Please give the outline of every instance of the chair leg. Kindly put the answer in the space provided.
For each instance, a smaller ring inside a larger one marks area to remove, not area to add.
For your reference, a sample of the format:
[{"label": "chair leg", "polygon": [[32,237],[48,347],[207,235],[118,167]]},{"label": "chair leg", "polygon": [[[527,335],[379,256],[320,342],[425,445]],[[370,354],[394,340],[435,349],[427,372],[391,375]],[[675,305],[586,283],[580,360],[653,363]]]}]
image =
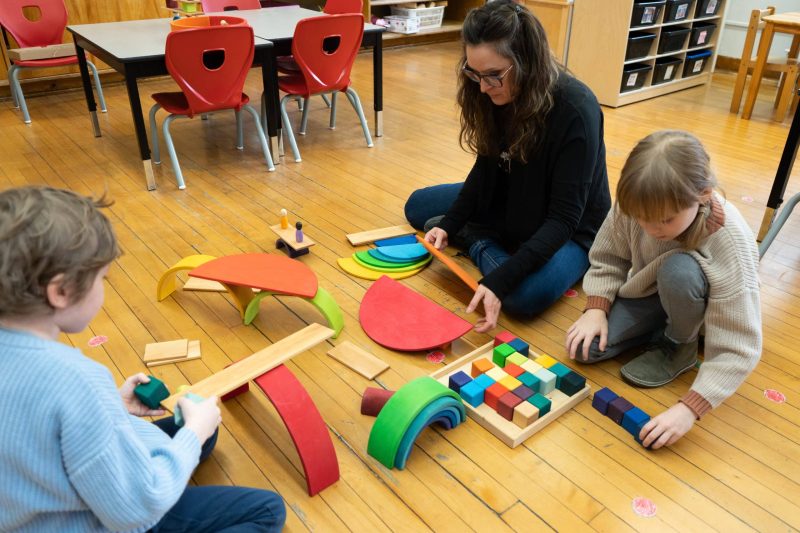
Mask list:
[{"label": "chair leg", "polygon": [[332,97],[330,109],[331,109],[330,115],[329,126],[330,130],[334,130],[336,125],[336,106],[338,91],[332,93]]},{"label": "chair leg", "polygon": [[324,93],[323,95],[322,93],[321,97],[326,104],[327,108],[331,108],[332,103],[331,102]]},{"label": "chair leg", "polygon": [[363,109],[359,98],[356,92],[352,88],[348,87],[346,93],[359,118],[368,147],[373,147],[373,143],[367,122],[363,112]]},{"label": "chair leg", "polygon": [[19,76],[20,67],[17,67],[9,71],[9,83],[15,88],[17,97],[17,102],[23,115],[23,120],[26,124],[30,124],[31,120],[18,76]]},{"label": "chair leg", "polygon": [[156,112],[161,108],[160,104],[156,103],[151,108],[149,112],[149,120],[151,132],[152,156],[154,164],[161,164],[160,155],[158,129],[156,121]]},{"label": "chair leg", "polygon": [[242,107],[247,110],[252,115],[257,127],[257,132],[267,165],[269,171],[275,171],[274,163],[270,153],[264,130],[260,122],[258,114],[255,108],[247,104]]},{"label": "chair leg", "polygon": [[171,114],[164,120],[162,128],[164,137],[171,160],[177,183],[179,189],[185,189],[185,184],[177,156],[169,129],[169,124],[179,116]]},{"label": "chair leg", "polygon": [[[12,99],[14,109],[19,109],[18,97],[17,96],[16,87],[10,83],[10,92]],[[11,65],[8,72],[10,81],[10,76],[12,71],[18,68],[16,65],[12,64]]]},{"label": "chair leg", "polygon": [[792,94],[796,86],[797,72],[796,70],[789,70],[791,71],[784,72],[779,95],[777,99],[777,105],[774,114],[773,119],[779,122],[783,121],[792,99]]},{"label": "chair leg", "polygon": [[243,150],[244,147],[243,142],[243,127],[241,115],[241,112],[235,110],[236,123],[237,133],[237,141],[236,148],[239,150]]},{"label": "chair leg", "polygon": [[746,63],[743,61],[740,65],[737,75],[734,87],[730,110],[731,113],[738,114],[740,109],[742,99],[749,69]]},{"label": "chair leg", "polygon": [[286,109],[286,105],[289,100],[294,98],[292,95],[286,95],[281,99],[280,106],[281,117],[283,124],[283,128],[286,133],[296,162],[301,162],[301,157],[296,142]]},{"label": "chair leg", "polygon": [[310,106],[310,98],[303,98],[302,115],[300,128],[298,132],[301,135],[305,135],[307,130],[308,113]]},{"label": "chair leg", "polygon": [[87,65],[92,72],[94,80],[98,98],[100,106],[101,112],[106,113],[107,109],[101,84],[97,68],[92,62],[87,60]]},{"label": "chair leg", "polygon": [[304,102],[302,97],[296,94],[295,98],[298,108],[298,110],[302,112],[304,109]]}]

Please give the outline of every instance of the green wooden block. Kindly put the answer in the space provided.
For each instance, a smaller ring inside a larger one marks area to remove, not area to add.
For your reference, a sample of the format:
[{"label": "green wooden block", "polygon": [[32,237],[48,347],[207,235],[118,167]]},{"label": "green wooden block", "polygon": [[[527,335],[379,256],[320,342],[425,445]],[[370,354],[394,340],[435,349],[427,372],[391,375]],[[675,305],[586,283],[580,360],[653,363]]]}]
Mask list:
[{"label": "green wooden block", "polygon": [[510,362],[520,366],[530,359],[518,352],[514,352],[506,358],[506,362]]},{"label": "green wooden block", "polygon": [[505,366],[507,357],[516,352],[512,347],[505,343],[501,344],[494,348],[493,353],[493,361],[497,366],[501,367]]},{"label": "green wooden block", "polygon": [[138,399],[145,405],[151,409],[158,409],[162,400],[166,399],[170,394],[163,382],[151,375],[149,383],[144,384],[140,384],[135,387],[134,392]]}]

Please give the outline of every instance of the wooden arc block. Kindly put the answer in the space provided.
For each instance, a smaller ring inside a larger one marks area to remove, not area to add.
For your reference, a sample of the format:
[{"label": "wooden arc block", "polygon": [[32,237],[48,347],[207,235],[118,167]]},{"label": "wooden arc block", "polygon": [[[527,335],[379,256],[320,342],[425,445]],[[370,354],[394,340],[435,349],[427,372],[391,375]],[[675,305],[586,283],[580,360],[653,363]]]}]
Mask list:
[{"label": "wooden arc block", "polygon": [[327,352],[329,356],[335,359],[368,379],[373,379],[382,372],[389,368],[389,364],[352,343],[348,341],[344,341]]},{"label": "wooden arc block", "polygon": [[416,230],[411,226],[407,224],[404,225],[389,227],[349,234],[346,236],[351,245],[356,246],[373,242],[378,240],[412,234],[416,234]]},{"label": "wooden arc block", "polygon": [[179,339],[179,340],[154,343],[150,343],[146,345],[143,359],[145,363],[167,360],[172,360],[185,358],[188,354],[188,339]]}]

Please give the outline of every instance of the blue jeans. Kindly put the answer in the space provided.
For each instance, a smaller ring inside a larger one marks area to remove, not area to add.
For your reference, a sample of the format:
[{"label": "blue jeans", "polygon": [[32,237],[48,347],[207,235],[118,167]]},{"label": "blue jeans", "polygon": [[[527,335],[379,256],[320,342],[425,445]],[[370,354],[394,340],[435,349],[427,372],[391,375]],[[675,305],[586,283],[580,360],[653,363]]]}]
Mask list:
[{"label": "blue jeans", "polygon": [[[177,502],[150,531],[156,533],[187,532],[195,533],[208,532],[242,533],[247,532],[277,532],[282,529],[286,516],[285,506],[281,497],[273,492],[254,488],[221,486],[187,487]],[[173,436],[180,429],[175,424],[172,416],[154,422],[168,435]],[[216,442],[218,433],[217,432],[202,445],[200,461],[205,460],[210,454]]]},{"label": "blue jeans", "polygon": [[[583,277],[589,266],[588,252],[573,241],[568,241],[545,265],[525,278],[516,289],[502,300],[503,310],[511,314],[526,316],[538,314],[550,306]],[[421,231],[428,219],[445,214],[454,202],[462,186],[460,183],[433,186],[413,191],[405,206],[405,215],[411,225]],[[512,256],[496,240],[485,238],[472,243],[469,249],[469,256],[485,277]]]}]

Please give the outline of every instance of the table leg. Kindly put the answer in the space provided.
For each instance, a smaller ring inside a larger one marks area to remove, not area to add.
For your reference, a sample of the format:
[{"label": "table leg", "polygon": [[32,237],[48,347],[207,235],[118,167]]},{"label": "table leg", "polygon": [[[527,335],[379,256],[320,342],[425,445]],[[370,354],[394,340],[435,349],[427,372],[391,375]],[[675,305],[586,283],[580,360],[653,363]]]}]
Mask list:
[{"label": "table leg", "polygon": [[760,40],[756,63],[753,70],[750,86],[748,91],[742,116],[743,119],[750,119],[760,86],[765,65],[767,61],[774,34],[774,24],[767,22],[766,23]]},{"label": "table leg", "polygon": [[383,105],[382,96],[382,32],[375,34],[375,39],[373,49],[374,102],[375,118],[375,136],[380,138],[383,134],[383,122],[382,111]]},{"label": "table leg", "polygon": [[262,80],[264,91],[263,96],[265,100],[267,124],[265,125],[268,139],[268,146],[275,165],[280,164],[280,152],[279,147],[281,128],[281,120],[279,110],[279,96],[277,63],[275,55],[274,48],[265,51],[262,63]]},{"label": "table leg", "polygon": [[94,136],[99,137],[102,135],[97,117],[96,104],[92,90],[91,81],[84,49],[75,42],[76,55],[78,59],[80,72],[86,101],[92,123]]},{"label": "table leg", "polygon": [[147,136],[143,113],[140,100],[136,77],[130,71],[126,70],[125,75],[126,86],[140,154],[144,169],[147,186],[147,190],[155,190],[156,186]]}]

